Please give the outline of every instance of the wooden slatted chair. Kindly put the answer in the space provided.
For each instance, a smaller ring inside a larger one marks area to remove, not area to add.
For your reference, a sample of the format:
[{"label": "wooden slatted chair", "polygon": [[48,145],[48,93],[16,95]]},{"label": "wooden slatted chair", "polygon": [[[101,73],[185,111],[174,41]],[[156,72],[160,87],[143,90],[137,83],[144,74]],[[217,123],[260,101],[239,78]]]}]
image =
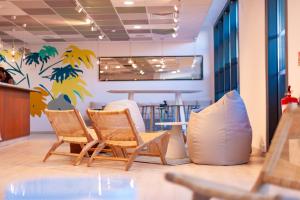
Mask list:
[{"label": "wooden slatted chair", "polygon": [[[139,133],[136,128],[128,109],[117,111],[102,111],[88,110],[87,112],[92,122],[94,128],[97,134],[100,141],[101,141],[88,162],[88,166],[90,166],[94,159],[111,160],[123,161],[127,163],[125,169],[127,171],[131,166],[137,155],[141,155],[156,156],[160,157],[162,163],[167,164],[165,157],[169,137],[168,133],[164,131],[160,132],[152,133]],[[109,146],[112,150],[113,156],[104,156],[98,155],[99,153],[105,146]],[[156,152],[152,151],[151,154],[143,154],[143,150],[150,144],[156,146]]]},{"label": "wooden slatted chair", "polygon": [[300,196],[292,197],[285,197],[286,193],[283,194],[279,192],[276,196],[272,196],[262,193],[264,187],[273,186],[282,187],[279,189],[289,189],[294,190],[293,193],[298,193],[300,189],[300,112],[300,108],[287,111],[283,114],[274,136],[272,143],[268,152],[262,169],[253,187],[250,192],[245,191],[232,187],[222,185],[184,175],[169,173],[165,174],[168,181],[182,185],[192,190],[194,199],[209,199],[212,197],[234,200],[241,200],[255,199],[259,200],[272,199],[300,199]]},{"label": "wooden slatted chair", "polygon": [[[76,109],[72,110],[66,110],[62,111],[58,110],[45,110],[45,113],[49,120],[51,125],[55,132],[57,137],[57,141],[55,142],[47,153],[43,161],[44,162],[52,155],[57,155],[76,156],[73,165],[79,165],[85,155],[88,155],[88,151],[95,145],[97,145],[98,141],[97,135],[93,129],[87,128],[81,115]],[[62,152],[55,151],[59,146],[64,143],[74,144],[78,144],[83,148],[79,154],[74,153]]]}]

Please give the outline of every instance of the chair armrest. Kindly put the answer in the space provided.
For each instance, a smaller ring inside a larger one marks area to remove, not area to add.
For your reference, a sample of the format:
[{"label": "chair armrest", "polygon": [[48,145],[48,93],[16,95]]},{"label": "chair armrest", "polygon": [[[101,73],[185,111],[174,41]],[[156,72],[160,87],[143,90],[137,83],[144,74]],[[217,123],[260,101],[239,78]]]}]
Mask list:
[{"label": "chair armrest", "polygon": [[180,174],[170,173],[166,173],[165,177],[168,181],[184,186],[188,188],[194,192],[194,197],[200,196],[205,197],[213,197],[231,200],[276,200],[281,199],[277,196],[269,196],[256,193],[248,192],[237,188],[216,183],[201,179],[193,178],[195,177]]}]

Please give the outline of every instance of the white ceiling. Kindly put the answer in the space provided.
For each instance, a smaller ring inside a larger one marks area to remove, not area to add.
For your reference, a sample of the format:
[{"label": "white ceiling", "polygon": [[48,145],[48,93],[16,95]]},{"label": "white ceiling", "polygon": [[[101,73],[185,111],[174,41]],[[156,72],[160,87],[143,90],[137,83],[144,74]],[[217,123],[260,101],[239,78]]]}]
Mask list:
[{"label": "white ceiling", "polygon": [[[4,36],[0,34],[0,38],[4,39],[6,37],[9,39],[14,38],[29,44],[33,44],[51,42],[51,37],[53,41],[58,40],[69,42],[74,41],[88,41],[97,40],[97,37],[87,37],[79,32],[76,34],[58,34],[52,30],[52,26],[63,26],[66,22],[63,17],[57,14],[54,8],[56,15],[47,15],[26,13],[26,9],[53,9],[48,7],[47,1],[68,1],[66,0],[0,0],[0,24],[5,21],[15,23],[9,18],[15,14],[19,20],[22,16],[28,16],[38,22],[40,27],[45,27],[45,30],[29,30],[29,28],[23,28],[20,24],[12,30],[13,27],[9,26],[0,26],[0,32],[4,32]],[[145,40],[161,40],[161,39],[174,41],[189,40],[193,40],[197,37],[206,17],[211,4],[213,0],[181,0],[179,4],[179,23],[178,38],[172,38],[171,34],[153,34],[152,31],[145,38]],[[166,9],[173,5],[178,4],[178,0],[134,0],[134,7],[145,7],[148,9],[155,10],[152,12],[159,12],[159,9]],[[171,29],[174,25],[166,23],[159,24],[160,20],[164,20],[165,16],[157,17],[159,16],[152,17],[153,23],[144,24],[140,24],[141,29],[158,30],[164,30]],[[132,41],[136,40],[143,41],[144,34],[132,33],[128,34],[128,30],[133,30],[135,24],[129,24],[129,25],[122,23],[124,30]],[[117,13],[121,19],[132,20],[141,19],[143,14],[135,13]],[[124,0],[111,0],[112,7],[124,7]],[[68,21],[66,25],[69,29],[74,24],[69,24],[73,21]],[[86,0],[80,0],[83,2],[89,2]],[[121,38],[120,41],[127,39],[125,38]],[[150,13],[147,9],[147,16]],[[101,15],[103,13],[97,13],[97,15]],[[106,41],[111,39],[107,37]]]}]

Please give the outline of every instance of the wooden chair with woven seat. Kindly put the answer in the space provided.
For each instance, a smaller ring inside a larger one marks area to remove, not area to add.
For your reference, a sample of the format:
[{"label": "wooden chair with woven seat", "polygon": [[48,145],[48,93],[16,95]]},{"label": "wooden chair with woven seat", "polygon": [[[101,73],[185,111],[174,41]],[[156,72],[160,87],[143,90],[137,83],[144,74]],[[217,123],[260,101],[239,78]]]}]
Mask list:
[{"label": "wooden chair with woven seat", "polygon": [[[100,142],[98,146],[92,155],[87,165],[90,166],[94,159],[113,160],[122,161],[126,162],[125,170],[127,171],[131,166],[137,155],[142,155],[155,156],[160,157],[162,164],[167,164],[165,157],[169,137],[168,133],[164,131],[160,132],[150,133],[139,133],[136,128],[128,109],[116,111],[102,111],[88,110],[87,112],[92,122],[94,128],[98,136]],[[113,156],[102,156],[97,154],[106,146],[108,146],[112,149]],[[150,143],[156,147],[156,152],[152,151],[151,154],[143,153],[143,151]]]},{"label": "wooden chair with woven seat", "polygon": [[[251,191],[244,191],[240,189],[199,179],[185,175],[170,173],[166,173],[166,179],[171,182],[184,186],[192,190],[194,199],[209,199],[213,197],[231,200],[248,200],[253,199],[258,200],[281,199],[294,199],[292,200],[300,199],[300,156],[299,158],[300,150],[300,108],[289,110],[284,113],[277,128],[269,150],[266,157],[263,167]],[[275,187],[275,195],[265,194],[265,189],[270,190],[271,187]],[[286,190],[289,190],[288,195]]]},{"label": "wooden chair with woven seat", "polygon": [[[83,119],[80,113],[75,109],[73,110],[63,110],[65,111],[57,110],[45,110],[45,113],[51,125],[54,130],[57,137],[57,141],[55,142],[47,153],[43,161],[44,162],[52,155],[58,155],[75,156],[74,165],[79,165],[85,155],[88,155],[88,151],[95,145],[97,145],[98,141],[97,135],[93,129],[87,128]],[[59,152],[55,150],[60,146],[64,143],[74,144],[78,144],[83,148],[79,154],[66,152]]]}]

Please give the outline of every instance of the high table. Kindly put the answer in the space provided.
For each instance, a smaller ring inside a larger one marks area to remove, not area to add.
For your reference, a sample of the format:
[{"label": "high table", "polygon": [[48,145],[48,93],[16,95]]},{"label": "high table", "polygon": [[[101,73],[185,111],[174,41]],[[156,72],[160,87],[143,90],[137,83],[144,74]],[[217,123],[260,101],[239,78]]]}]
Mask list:
[{"label": "high table", "polygon": [[38,92],[38,91],[25,88],[9,84],[0,83],[0,141],[3,141],[25,136],[29,135],[30,131],[30,92]]},{"label": "high table", "polygon": [[[186,121],[185,119],[185,115],[183,106],[182,94],[195,93],[201,92],[201,90],[110,90],[106,92],[113,93],[127,93],[128,95],[128,99],[130,100],[134,100],[134,95],[138,93],[149,94],[155,94],[157,93],[162,94],[160,93],[169,94],[167,93],[175,94],[175,104],[180,106],[180,121],[184,123]],[[185,129],[185,125],[182,125],[183,129]]]},{"label": "high table", "polygon": [[185,149],[184,136],[182,132],[181,126],[183,125],[187,125],[189,123],[185,122],[186,123],[178,122],[158,122],[160,123],[155,123],[155,125],[164,126],[172,126],[171,130],[167,132],[171,135],[170,136],[167,150],[166,157],[166,158],[177,159],[182,159],[187,157],[186,151]]}]

